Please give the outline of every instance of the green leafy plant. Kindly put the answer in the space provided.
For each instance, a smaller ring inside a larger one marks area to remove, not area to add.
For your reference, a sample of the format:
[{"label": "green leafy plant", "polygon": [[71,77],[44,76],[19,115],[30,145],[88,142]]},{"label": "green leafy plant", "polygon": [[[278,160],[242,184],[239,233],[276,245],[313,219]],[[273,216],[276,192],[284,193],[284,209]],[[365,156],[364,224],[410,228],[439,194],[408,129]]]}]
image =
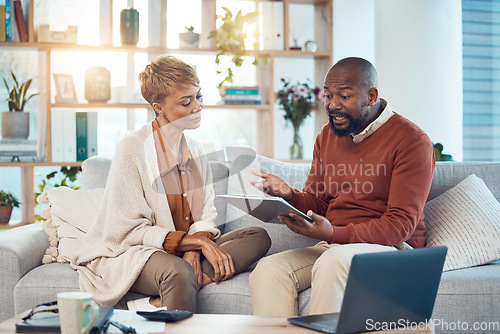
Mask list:
[{"label": "green leafy plant", "polygon": [[188,27],[185,27],[185,28],[188,32],[193,33],[194,31],[194,27],[192,26]]},{"label": "green leafy plant", "polygon": [[[34,193],[35,198],[35,208],[38,204],[36,198],[41,195],[47,186],[55,188],[62,186],[65,186],[75,190],[77,190],[81,187],[75,184],[76,180],[77,182],[79,172],[81,171],[81,167],[61,167],[60,171],[54,171],[46,175],[41,184],[37,184],[37,189],[39,190]],[[34,219],[38,221],[47,220],[41,216],[37,214]],[[56,178],[58,175],[60,179],[59,183],[57,183]]]},{"label": "green leafy plant", "polygon": [[19,207],[20,205],[20,203],[14,195],[12,195],[12,193],[0,190],[0,206],[6,206]]},{"label": "green leafy plant", "polygon": [[453,161],[453,159],[451,155],[442,153],[443,149],[443,145],[441,143],[437,143],[432,146],[434,147],[435,159],[437,161]]},{"label": "green leafy plant", "polygon": [[[251,24],[255,22],[259,14],[256,12],[251,12],[243,15],[241,9],[234,17],[230,9],[223,7],[222,8],[225,12],[225,16],[217,15],[217,18],[222,20],[222,25],[216,30],[210,32],[208,38],[214,38],[217,51],[215,61],[218,68],[217,74],[221,74],[223,72],[219,69],[220,61],[220,56],[228,53],[233,55],[232,60],[235,67],[241,67],[244,62],[244,57],[250,55],[250,53],[245,46],[247,35],[243,30],[244,24]],[[226,71],[225,78],[219,83],[218,87],[220,90],[225,82],[232,83],[233,81],[233,68],[229,67]],[[254,60],[252,64],[257,65],[259,61],[258,57],[254,55]],[[254,37],[259,37],[260,33],[256,29],[253,33]],[[253,45],[254,49],[258,49],[260,44],[256,41]]]},{"label": "green leafy plant", "polygon": [[13,84],[11,88],[4,77],[3,79],[6,87],[9,93],[8,102],[9,111],[14,112],[12,111],[22,112],[26,103],[33,97],[39,94],[35,94],[27,95],[28,90],[32,82],[32,78],[19,85],[18,81],[16,77],[11,70],[11,76]]}]

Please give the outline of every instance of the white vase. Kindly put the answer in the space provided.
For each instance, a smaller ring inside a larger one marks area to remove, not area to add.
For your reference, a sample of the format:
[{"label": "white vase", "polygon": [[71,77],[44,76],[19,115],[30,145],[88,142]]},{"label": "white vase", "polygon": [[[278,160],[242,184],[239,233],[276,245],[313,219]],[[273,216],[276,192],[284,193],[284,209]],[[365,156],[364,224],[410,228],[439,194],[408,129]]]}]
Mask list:
[{"label": "white vase", "polygon": [[27,139],[29,135],[29,112],[1,112],[1,133],[3,139]]},{"label": "white vase", "polygon": [[199,33],[189,32],[182,32],[184,33],[179,33],[179,46],[182,48],[198,48],[200,34]]}]

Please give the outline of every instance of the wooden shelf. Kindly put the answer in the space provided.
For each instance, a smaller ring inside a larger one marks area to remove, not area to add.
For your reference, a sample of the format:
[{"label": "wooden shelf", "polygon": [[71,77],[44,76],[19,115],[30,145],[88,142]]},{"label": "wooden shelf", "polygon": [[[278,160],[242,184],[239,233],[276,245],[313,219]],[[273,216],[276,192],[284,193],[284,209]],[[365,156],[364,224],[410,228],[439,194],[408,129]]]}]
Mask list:
[{"label": "wooden shelf", "polygon": [[82,161],[72,162],[55,162],[39,161],[27,162],[29,161],[26,161],[22,162],[0,162],[0,167],[24,167],[55,166],[53,167],[59,166],[80,167],[81,167],[82,163]]},{"label": "wooden shelf", "polygon": [[5,230],[14,228],[19,227],[26,225],[28,225],[28,223],[26,223],[18,221],[12,221],[8,223],[10,224],[0,224],[0,230]]},{"label": "wooden shelf", "polygon": [[[146,108],[151,109],[150,105],[146,103],[89,103],[85,104],[71,103],[57,103],[55,104],[51,104],[51,108],[70,108],[74,109],[78,108],[87,109],[97,108],[102,109],[125,108],[133,109],[136,108]],[[262,110],[268,110],[274,106],[267,104],[230,104],[228,105],[222,104],[218,105],[204,105],[204,109],[239,109]]]},{"label": "wooden shelf", "polygon": [[[186,54],[209,55],[215,55],[216,51],[215,49],[207,48],[169,48],[157,46],[145,47],[140,47],[127,45],[123,46],[105,45],[85,45],[73,44],[51,43],[46,43],[12,42],[0,42],[0,47],[16,47],[31,48],[43,50],[47,49],[51,51],[68,50],[76,52],[83,51],[91,51],[100,52],[104,51],[121,52],[127,51],[138,52],[142,52],[156,54],[171,53],[169,54],[179,53]],[[331,57],[331,51],[318,51],[314,52],[298,50],[249,50],[250,56],[256,55],[260,57],[300,57],[309,56],[319,58]]]},{"label": "wooden shelf", "polygon": [[51,104],[51,108],[83,108],[87,109],[98,108],[102,109],[123,108],[146,108],[151,109],[150,105],[146,103],[54,103],[56,104]]},{"label": "wooden shelf", "polygon": [[245,109],[252,110],[265,111],[270,110],[271,107],[272,109],[272,106],[267,104],[221,104],[219,105],[206,105],[205,104],[204,109]]},{"label": "wooden shelf", "polygon": [[0,47],[9,47],[16,48],[14,47],[32,48],[38,48],[38,44],[37,43],[21,42],[0,42]]},{"label": "wooden shelf", "polygon": [[[127,74],[126,85],[132,86],[137,78],[133,68],[135,54],[146,53],[150,59],[161,54],[168,54],[216,57],[217,51],[213,44],[213,40],[207,40],[208,32],[216,28],[216,7],[221,4],[216,0],[201,0],[202,14],[201,48],[167,48],[167,2],[177,0],[156,0],[152,2],[159,4],[158,12],[150,13],[155,29],[149,30],[148,39],[152,45],[145,47],[140,47],[133,45],[112,45],[113,36],[113,0],[102,0],[104,11],[100,16],[101,23],[100,40],[105,41],[106,45],[88,45],[53,43],[39,43],[35,41],[34,1],[30,0],[28,11],[29,42],[0,42],[0,50],[35,51],[39,53],[39,87],[40,99],[38,141],[44,145],[44,161],[0,162],[0,167],[17,167],[21,169],[22,215],[22,222],[4,227],[0,226],[0,229],[16,227],[34,220],[34,168],[40,166],[65,166],[80,167],[83,162],[52,162],[52,140],[51,125],[53,109],[74,109],[84,111],[88,109],[98,109],[103,111],[115,109],[147,109],[152,116],[151,107],[147,102],[123,103],[53,103],[52,61],[61,53],[75,54],[87,52],[93,56],[100,52],[117,52],[121,58],[124,53],[127,58]],[[283,50],[250,50],[249,55],[268,59],[267,64],[257,66],[255,83],[259,88],[264,104],[254,105],[204,105],[205,110],[241,110],[256,111],[256,150],[259,154],[269,157],[274,157],[274,136],[279,134],[274,133],[275,63],[282,58],[312,59],[314,63],[314,86],[322,87],[323,79],[333,60],[333,0],[250,0],[256,3],[274,1],[283,3]],[[290,21],[290,5],[303,4],[314,6],[314,17],[311,23],[314,27],[314,34],[311,38],[317,43],[319,52],[296,50],[290,50],[290,28],[295,23]],[[134,125],[133,113],[127,113],[127,129],[130,130]],[[316,122],[321,125],[322,120],[317,117]]]}]

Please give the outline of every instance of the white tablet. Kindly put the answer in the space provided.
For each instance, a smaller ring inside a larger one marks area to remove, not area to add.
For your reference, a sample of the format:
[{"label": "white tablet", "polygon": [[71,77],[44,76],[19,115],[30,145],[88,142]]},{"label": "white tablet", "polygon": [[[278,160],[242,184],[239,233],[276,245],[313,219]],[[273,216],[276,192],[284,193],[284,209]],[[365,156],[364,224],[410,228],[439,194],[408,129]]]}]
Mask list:
[{"label": "white tablet", "polygon": [[264,222],[277,222],[282,223],[279,221],[272,221],[279,215],[287,216],[293,221],[295,220],[289,216],[289,213],[294,213],[311,222],[313,222],[311,218],[291,205],[285,200],[279,197],[269,197],[246,195],[216,195],[239,209]]}]

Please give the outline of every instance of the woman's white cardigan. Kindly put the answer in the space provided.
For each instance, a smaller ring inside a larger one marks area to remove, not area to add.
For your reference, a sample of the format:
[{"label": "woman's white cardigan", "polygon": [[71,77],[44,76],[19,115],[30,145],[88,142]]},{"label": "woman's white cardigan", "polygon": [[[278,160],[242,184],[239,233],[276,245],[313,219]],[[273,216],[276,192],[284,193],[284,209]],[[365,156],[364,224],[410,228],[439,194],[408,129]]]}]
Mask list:
[{"label": "woman's white cardigan", "polygon": [[[71,264],[79,273],[81,291],[90,292],[97,304],[113,306],[126,294],[141,272],[145,263],[155,251],[163,251],[163,245],[166,235],[175,229],[164,188],[161,180],[151,124],[149,123],[126,137],[119,144],[111,165],[103,199],[94,222],[86,235],[83,247],[78,251]],[[200,220],[191,225],[188,234],[192,234],[199,231],[210,231],[216,238],[221,234],[214,222],[216,216],[211,171],[208,161],[203,157],[204,153],[200,145],[193,140],[188,139],[188,146],[199,168],[204,184],[204,204]]]}]

